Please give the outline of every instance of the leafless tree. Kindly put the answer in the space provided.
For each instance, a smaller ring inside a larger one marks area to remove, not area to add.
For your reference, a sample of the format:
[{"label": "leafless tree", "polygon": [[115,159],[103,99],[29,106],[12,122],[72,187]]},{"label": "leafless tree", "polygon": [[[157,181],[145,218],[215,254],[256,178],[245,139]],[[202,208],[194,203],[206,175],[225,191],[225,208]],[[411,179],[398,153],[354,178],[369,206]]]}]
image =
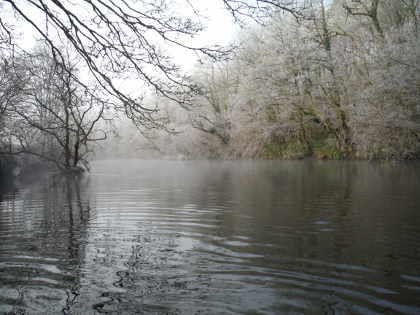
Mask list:
[{"label": "leafless tree", "polygon": [[304,17],[304,11],[310,5],[311,1],[303,0],[229,0],[222,0],[225,6],[238,21],[242,17],[246,17],[251,18],[259,23],[264,24],[268,22],[270,17],[281,12],[289,13],[298,20]]},{"label": "leafless tree", "polygon": [[[215,58],[224,55],[228,51],[203,47],[195,47],[188,44],[188,40],[202,29],[202,25],[191,18],[174,15],[169,6],[175,1],[89,0],[75,1],[61,0],[31,0],[25,1],[1,0],[0,5],[12,10],[19,22],[31,26],[49,46],[52,57],[65,68],[66,62],[59,44],[64,41],[77,53],[90,73],[105,93],[119,101],[119,106],[124,109],[127,115],[135,121],[145,126],[154,126],[153,114],[158,110],[143,104],[141,95],[129,95],[118,81],[129,76],[133,80],[138,80],[139,89],[151,88],[158,94],[185,105],[195,92],[195,87],[173,62],[170,57],[162,48],[163,43],[211,56]],[[0,16],[1,39],[7,40],[9,34],[13,35],[13,28]]]},{"label": "leafless tree", "polygon": [[2,153],[10,155],[31,155],[55,164],[59,169],[66,170],[77,169],[81,163],[88,168],[87,157],[91,150],[89,143],[106,139],[107,132],[97,126],[106,119],[105,115],[108,109],[114,105],[103,97],[96,95],[95,90],[87,89],[76,80],[77,70],[70,60],[65,60],[66,64],[65,69],[46,53],[44,49],[33,55],[29,55],[15,61],[14,76],[19,77],[19,83],[14,86],[21,86],[20,99],[14,99],[5,110],[7,114],[10,125],[9,129],[8,150]]},{"label": "leafless tree", "polygon": [[230,70],[228,64],[217,64],[210,62],[196,75],[197,86],[200,86],[200,93],[195,99],[194,107],[190,114],[192,127],[203,132],[216,137],[225,145],[229,144],[230,138],[231,119],[230,115],[232,104],[232,97],[235,84],[235,77],[230,74]]}]

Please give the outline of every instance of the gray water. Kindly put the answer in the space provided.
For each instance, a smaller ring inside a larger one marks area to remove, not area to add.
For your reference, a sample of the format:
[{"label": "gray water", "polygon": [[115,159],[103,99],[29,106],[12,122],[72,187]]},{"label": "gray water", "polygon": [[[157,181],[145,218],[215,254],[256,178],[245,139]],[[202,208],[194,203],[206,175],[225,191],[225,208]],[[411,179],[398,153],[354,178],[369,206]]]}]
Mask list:
[{"label": "gray water", "polygon": [[353,314],[420,314],[420,164],[316,161],[101,161],[95,163],[91,174],[81,179],[46,177],[0,195],[0,313],[21,314]]}]

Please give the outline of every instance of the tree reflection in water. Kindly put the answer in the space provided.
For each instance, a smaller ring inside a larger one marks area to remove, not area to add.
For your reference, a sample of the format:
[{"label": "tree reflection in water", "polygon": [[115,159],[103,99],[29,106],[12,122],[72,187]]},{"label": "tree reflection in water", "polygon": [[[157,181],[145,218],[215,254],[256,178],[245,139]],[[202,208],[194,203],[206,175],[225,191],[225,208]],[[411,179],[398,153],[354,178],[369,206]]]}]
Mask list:
[{"label": "tree reflection in water", "polygon": [[89,195],[80,193],[88,183],[86,179],[55,176],[47,176],[38,181],[27,182],[15,191],[3,193],[0,202],[0,312],[10,312],[14,313],[25,312],[31,313],[42,312],[67,312],[78,295],[79,279],[79,267],[84,255],[83,233],[85,234],[90,211]]},{"label": "tree reflection in water", "polygon": [[420,313],[418,294],[420,286],[418,190],[420,183],[418,164],[403,164],[395,165],[378,163],[307,161],[109,161],[97,162],[89,178],[47,178],[32,186],[4,195],[0,205],[0,312],[24,310],[30,313],[65,313],[69,314],[102,313],[239,313],[382,313],[387,312]]}]

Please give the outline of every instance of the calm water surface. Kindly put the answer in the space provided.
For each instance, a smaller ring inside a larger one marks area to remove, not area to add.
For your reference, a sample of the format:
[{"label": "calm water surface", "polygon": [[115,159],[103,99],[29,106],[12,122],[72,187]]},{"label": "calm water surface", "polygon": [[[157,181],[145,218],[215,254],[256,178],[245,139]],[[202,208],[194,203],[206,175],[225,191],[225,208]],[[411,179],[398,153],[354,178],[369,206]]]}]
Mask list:
[{"label": "calm water surface", "polygon": [[365,162],[284,161],[234,162],[184,161],[101,161],[95,163],[91,174],[80,180],[67,180],[63,178],[46,178],[0,195],[0,313],[21,314],[359,314],[420,314],[420,164],[380,164]]}]

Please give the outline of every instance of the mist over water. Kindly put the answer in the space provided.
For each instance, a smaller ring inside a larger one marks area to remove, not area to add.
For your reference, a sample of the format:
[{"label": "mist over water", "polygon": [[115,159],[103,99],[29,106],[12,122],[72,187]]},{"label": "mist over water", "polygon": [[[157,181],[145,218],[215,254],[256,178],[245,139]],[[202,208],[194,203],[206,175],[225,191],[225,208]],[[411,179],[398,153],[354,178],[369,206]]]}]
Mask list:
[{"label": "mist over water", "polygon": [[420,167],[419,163],[381,163],[338,161],[163,161],[115,160],[94,162],[91,174],[79,179],[49,177],[22,188],[16,188],[0,194],[0,313],[19,312],[46,314],[132,314],[136,313],[169,314],[321,314],[378,314],[389,313],[420,314]]}]

